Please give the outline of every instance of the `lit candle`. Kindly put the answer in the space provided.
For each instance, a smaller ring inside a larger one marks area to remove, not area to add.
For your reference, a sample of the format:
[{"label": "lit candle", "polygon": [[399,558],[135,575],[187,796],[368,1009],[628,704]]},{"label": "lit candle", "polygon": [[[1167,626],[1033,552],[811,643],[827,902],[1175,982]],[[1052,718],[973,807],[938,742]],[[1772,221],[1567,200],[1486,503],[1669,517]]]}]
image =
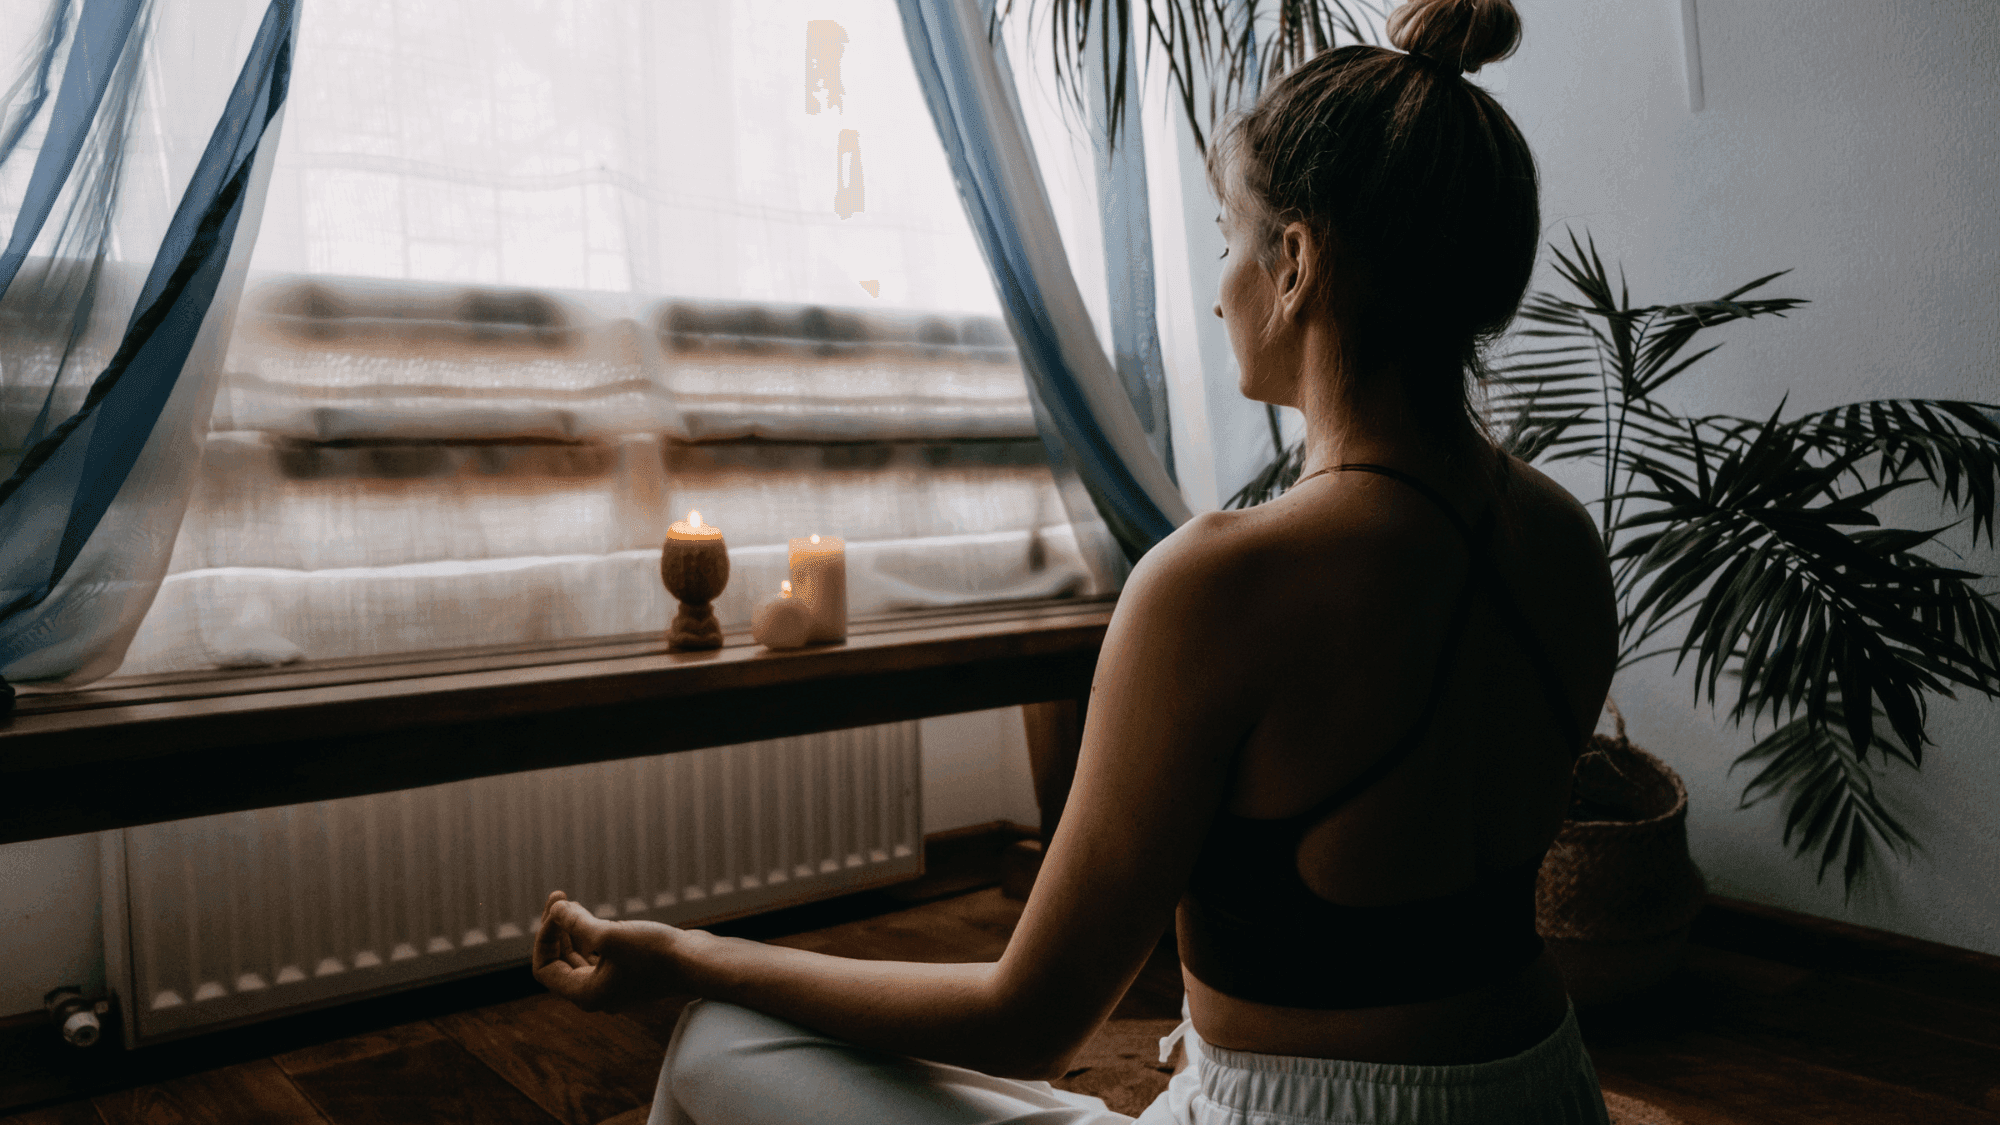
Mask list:
[{"label": "lit candle", "polygon": [[812,613],[803,601],[792,596],[792,583],[788,580],[781,582],[780,596],[758,609],[753,620],[753,639],[770,649],[784,649],[795,648],[806,644],[812,623]]},{"label": "lit candle", "polygon": [[662,550],[661,573],[664,584],[681,604],[668,631],[668,649],[673,651],[721,648],[722,635],[711,604],[726,586],[730,561],[720,528],[704,525],[698,510],[691,510],[686,520],[672,523]]},{"label": "lit candle", "polygon": [[691,510],[686,520],[673,522],[669,528],[669,539],[677,541],[700,541],[719,540],[723,537],[719,528],[705,525],[698,510]]},{"label": "lit candle", "polygon": [[798,596],[811,611],[812,626],[808,636],[809,643],[844,641],[847,630],[847,601],[844,541],[837,537],[814,534],[806,538],[789,539],[789,572]]}]

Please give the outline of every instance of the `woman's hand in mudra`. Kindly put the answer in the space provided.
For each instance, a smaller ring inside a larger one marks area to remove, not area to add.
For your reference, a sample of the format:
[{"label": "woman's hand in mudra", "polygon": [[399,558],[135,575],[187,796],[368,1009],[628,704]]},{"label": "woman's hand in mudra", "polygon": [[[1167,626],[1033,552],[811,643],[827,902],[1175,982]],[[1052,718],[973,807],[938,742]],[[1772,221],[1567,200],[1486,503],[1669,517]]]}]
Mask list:
[{"label": "woman's hand in mudra", "polygon": [[664,924],[641,920],[611,921],[600,919],[557,889],[548,897],[532,953],[533,974],[545,987],[587,1011],[621,1011],[687,991],[675,945],[685,932]]}]

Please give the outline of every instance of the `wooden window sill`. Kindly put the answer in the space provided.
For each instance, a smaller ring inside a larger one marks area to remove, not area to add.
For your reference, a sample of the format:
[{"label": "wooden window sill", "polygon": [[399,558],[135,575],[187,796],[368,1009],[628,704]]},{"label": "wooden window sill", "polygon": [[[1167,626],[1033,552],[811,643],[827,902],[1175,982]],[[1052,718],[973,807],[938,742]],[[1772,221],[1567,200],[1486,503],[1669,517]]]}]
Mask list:
[{"label": "wooden window sill", "polygon": [[1015,705],[1085,698],[1114,601],[1103,597],[935,611],[853,623],[847,643],[770,653],[744,635],[730,635],[720,651],[669,654],[658,634],[596,639],[557,646],[430,654],[388,662],[331,661],[244,672],[117,678],[71,693],[24,693],[0,732],[0,844],[217,813],[391,791],[491,775],[620,759]]}]

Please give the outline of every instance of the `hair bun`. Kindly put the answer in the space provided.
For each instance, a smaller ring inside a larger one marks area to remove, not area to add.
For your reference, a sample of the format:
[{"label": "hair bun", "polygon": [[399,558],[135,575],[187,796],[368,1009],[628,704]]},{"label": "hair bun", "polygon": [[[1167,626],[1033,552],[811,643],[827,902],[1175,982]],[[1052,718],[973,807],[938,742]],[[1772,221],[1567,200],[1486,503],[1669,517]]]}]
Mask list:
[{"label": "hair bun", "polygon": [[1389,17],[1385,28],[1392,44],[1404,51],[1425,56],[1466,73],[1476,72],[1483,66],[1510,56],[1518,46],[1521,38],[1521,20],[1510,0],[1406,0]]}]

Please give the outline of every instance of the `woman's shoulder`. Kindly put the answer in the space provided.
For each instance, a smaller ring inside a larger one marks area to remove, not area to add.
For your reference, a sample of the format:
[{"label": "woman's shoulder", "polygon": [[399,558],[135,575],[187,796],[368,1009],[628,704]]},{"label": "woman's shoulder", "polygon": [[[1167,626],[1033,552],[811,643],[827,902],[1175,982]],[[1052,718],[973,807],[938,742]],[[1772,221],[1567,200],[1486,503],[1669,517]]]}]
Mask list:
[{"label": "woman's shoulder", "polygon": [[1506,541],[1501,544],[1501,555],[1513,558],[1517,564],[1551,577],[1578,590],[1601,587],[1600,593],[1608,592],[1610,584],[1609,564],[1597,522],[1584,504],[1558,482],[1531,465],[1509,457],[1508,479],[1504,492]]},{"label": "woman's shoulder", "polygon": [[1228,591],[1239,604],[1252,594],[1277,594],[1305,583],[1322,588],[1413,576],[1410,569],[1423,570],[1452,536],[1448,526],[1428,527],[1401,510],[1389,511],[1355,489],[1335,488],[1313,496],[1287,496],[1252,508],[1203,512],[1188,521],[1149,552],[1135,570],[1130,582],[1198,598]]},{"label": "woman's shoulder", "polygon": [[1581,534],[1596,539],[1596,524],[1585,505],[1563,486],[1533,465],[1507,454],[1505,458],[1508,500],[1515,514],[1564,534],[1573,535]]},{"label": "woman's shoulder", "polygon": [[1274,520],[1267,504],[1255,509],[1204,512],[1193,517],[1151,549],[1127,577],[1114,614],[1113,633],[1149,651],[1155,659],[1171,661],[1173,653],[1186,654],[1204,697],[1214,706],[1231,714],[1254,715],[1265,693],[1322,638],[1341,633],[1350,609],[1374,583],[1356,580],[1351,553],[1306,545],[1290,521]]},{"label": "woman's shoulder", "polygon": [[1145,590],[1158,599],[1202,598],[1245,581],[1256,560],[1251,521],[1243,520],[1244,512],[1208,511],[1196,514],[1154,546],[1139,560],[1125,584],[1126,595]]},{"label": "woman's shoulder", "polygon": [[[1389,596],[1404,586],[1422,592],[1462,566],[1462,542],[1450,522],[1410,486],[1373,474],[1332,474],[1319,486],[1247,509],[1201,512],[1151,550],[1134,571],[1133,582],[1198,598],[1225,591],[1287,591],[1300,583],[1333,584]],[[1595,522],[1586,507],[1556,481],[1531,465],[1508,457],[1501,524],[1522,560],[1579,574],[1607,569]],[[1489,501],[1467,493],[1458,498],[1470,523]]]},{"label": "woman's shoulder", "polygon": [[1596,666],[1593,690],[1607,685],[1616,657],[1618,610],[1614,582],[1600,530],[1588,508],[1559,483],[1532,466],[1512,460],[1507,498],[1509,511],[1507,540],[1496,553],[1503,578],[1530,617],[1553,636],[1563,638],[1562,651],[1590,654]]}]

